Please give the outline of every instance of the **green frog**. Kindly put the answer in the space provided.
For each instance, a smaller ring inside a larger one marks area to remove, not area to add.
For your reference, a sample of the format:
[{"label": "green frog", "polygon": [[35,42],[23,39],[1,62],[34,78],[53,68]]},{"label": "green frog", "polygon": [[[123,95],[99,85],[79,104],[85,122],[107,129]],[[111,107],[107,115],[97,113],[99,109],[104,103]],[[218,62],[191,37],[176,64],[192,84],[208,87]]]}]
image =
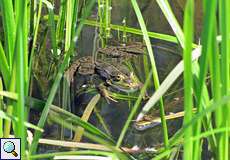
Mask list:
[{"label": "green frog", "polygon": [[[101,60],[96,60],[91,56],[86,56],[74,61],[65,73],[65,76],[69,82],[73,82],[75,75],[78,74],[82,76],[89,77],[93,80],[95,76],[101,80],[96,79],[96,88],[100,91],[101,95],[111,100],[113,100],[109,95],[106,87],[110,87],[116,90],[128,93],[134,92],[139,89],[142,85],[142,84],[135,75],[131,72],[124,66],[116,66],[112,64],[105,62]],[[98,81],[102,82],[98,84]]]}]

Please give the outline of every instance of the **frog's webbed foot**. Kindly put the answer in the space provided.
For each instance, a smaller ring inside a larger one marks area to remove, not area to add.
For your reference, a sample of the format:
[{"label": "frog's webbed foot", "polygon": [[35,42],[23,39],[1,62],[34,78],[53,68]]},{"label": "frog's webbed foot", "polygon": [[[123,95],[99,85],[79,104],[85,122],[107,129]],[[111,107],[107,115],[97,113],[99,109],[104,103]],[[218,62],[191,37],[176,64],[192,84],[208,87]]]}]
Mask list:
[{"label": "frog's webbed foot", "polygon": [[101,96],[105,97],[105,98],[108,104],[109,102],[110,104],[109,100],[110,100],[114,102],[118,102],[118,101],[112,98],[110,91],[108,91],[106,87],[103,83],[101,84],[100,84],[97,86],[96,87],[98,91],[101,95]]}]

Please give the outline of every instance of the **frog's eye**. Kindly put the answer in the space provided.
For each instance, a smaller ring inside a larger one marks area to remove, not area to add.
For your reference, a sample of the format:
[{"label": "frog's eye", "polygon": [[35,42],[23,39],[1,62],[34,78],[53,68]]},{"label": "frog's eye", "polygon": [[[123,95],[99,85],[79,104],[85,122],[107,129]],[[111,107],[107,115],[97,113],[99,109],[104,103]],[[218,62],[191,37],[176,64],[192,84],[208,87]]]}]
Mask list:
[{"label": "frog's eye", "polygon": [[121,76],[122,75],[117,75],[116,80],[120,81],[122,79]]},{"label": "frog's eye", "polygon": [[123,79],[125,77],[121,75],[117,75],[116,78],[117,81],[119,81]]}]

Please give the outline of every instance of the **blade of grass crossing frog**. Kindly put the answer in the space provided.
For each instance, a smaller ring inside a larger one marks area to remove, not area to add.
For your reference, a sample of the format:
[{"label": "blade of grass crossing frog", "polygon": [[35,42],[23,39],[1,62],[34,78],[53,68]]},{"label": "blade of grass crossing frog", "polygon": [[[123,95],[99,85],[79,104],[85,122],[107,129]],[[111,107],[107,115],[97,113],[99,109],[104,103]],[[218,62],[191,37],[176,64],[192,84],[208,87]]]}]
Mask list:
[{"label": "blade of grass crossing frog", "polygon": [[[100,99],[101,95],[100,97],[100,94],[98,94],[94,96],[90,101],[86,107],[83,114],[81,118],[81,120],[86,121],[88,121],[90,116],[91,115],[93,110]],[[75,135],[73,140],[77,142],[80,142],[84,131],[84,128],[80,127],[78,127],[75,131]]]},{"label": "blade of grass crossing frog", "polygon": [[[140,10],[136,0],[131,0],[131,2],[137,17],[142,31],[143,35],[147,48],[148,54],[150,58],[151,65],[153,74],[154,85],[156,89],[158,89],[160,85],[157,71],[155,63],[154,56],[152,48],[148,34],[143,17]],[[160,112],[162,124],[162,128],[163,132],[164,143],[165,147],[168,146],[168,135],[167,126],[165,118],[164,106],[163,102],[163,98],[161,96],[160,101]]]},{"label": "blade of grass crossing frog", "polygon": [[145,82],[144,86],[142,88],[137,100],[136,100],[135,104],[130,113],[128,117],[124,126],[123,127],[117,142],[116,147],[119,148],[122,143],[123,140],[125,135],[132,120],[134,116],[138,109],[143,97],[146,92],[147,87],[149,84],[152,76],[152,72],[151,71],[146,81]]}]

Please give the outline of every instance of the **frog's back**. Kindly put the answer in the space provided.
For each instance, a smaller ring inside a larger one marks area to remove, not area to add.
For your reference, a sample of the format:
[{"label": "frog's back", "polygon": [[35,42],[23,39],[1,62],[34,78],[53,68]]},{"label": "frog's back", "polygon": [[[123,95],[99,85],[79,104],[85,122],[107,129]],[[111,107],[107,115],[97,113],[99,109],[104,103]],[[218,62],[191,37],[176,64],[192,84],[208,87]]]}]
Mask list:
[{"label": "frog's back", "polygon": [[77,73],[81,75],[91,75],[95,73],[95,65],[93,61],[93,58],[90,56],[85,56],[87,57],[82,57],[78,59],[75,60],[70,66],[65,73],[65,76],[68,77],[69,81],[73,82],[74,77],[76,74]]}]

